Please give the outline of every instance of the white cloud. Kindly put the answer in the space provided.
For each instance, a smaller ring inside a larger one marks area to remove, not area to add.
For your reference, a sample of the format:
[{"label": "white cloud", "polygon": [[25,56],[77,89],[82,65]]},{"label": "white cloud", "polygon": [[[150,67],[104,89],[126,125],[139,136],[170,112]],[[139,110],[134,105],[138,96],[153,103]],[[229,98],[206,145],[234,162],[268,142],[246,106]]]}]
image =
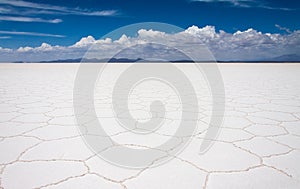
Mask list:
[{"label": "white cloud", "polygon": [[0,30],[0,34],[18,35],[34,36],[50,37],[66,37],[62,35],[50,34],[44,33],[28,32],[24,32],[12,31],[8,31]]},{"label": "white cloud", "polygon": [[199,2],[212,3],[223,2],[228,3],[234,6],[239,7],[249,8],[250,7],[254,5],[252,4],[257,2],[253,0],[190,0],[192,1]]},{"label": "white cloud", "polygon": [[0,53],[8,53],[13,52],[13,50],[8,48],[4,48],[0,47]]},{"label": "white cloud", "polygon": [[276,27],[280,30],[284,31],[288,33],[292,33],[292,32],[289,28],[283,27],[278,24],[275,24],[275,28]]},{"label": "white cloud", "polygon": [[[58,6],[46,4],[38,3],[34,3],[26,1],[18,0],[0,0],[0,4],[7,5],[15,7],[19,7],[29,9],[21,12],[20,11],[14,12],[9,12],[12,14],[16,14],[20,15],[25,14],[66,14],[80,15],[95,16],[113,16],[119,13],[118,12],[117,10],[99,10],[93,11],[85,9],[75,8],[71,8],[62,6]],[[1,10],[0,8],[0,12],[1,14]]]},{"label": "white cloud", "polygon": [[254,2],[254,0],[191,0],[194,1],[205,2],[209,3],[216,2],[226,2],[231,3],[235,5],[238,5],[249,2]]},{"label": "white cloud", "polygon": [[[128,38],[124,33],[119,39],[114,42],[119,43],[125,45],[130,45],[131,43],[129,36]],[[106,40],[107,41],[109,38],[106,39]]]},{"label": "white cloud", "polygon": [[19,47],[17,50],[17,52],[22,52],[20,53],[27,52],[28,52],[34,49],[35,48],[30,47],[26,46],[28,47]]},{"label": "white cloud", "polygon": [[29,53],[41,53],[48,52],[52,53],[60,49],[64,49],[63,47],[57,46],[53,46],[49,44],[45,43],[43,43],[39,46],[34,48],[32,47],[21,47],[16,50],[17,52],[24,53],[28,52]]},{"label": "white cloud", "polygon": [[197,28],[199,27],[192,25],[194,26],[189,27],[185,32],[192,35],[201,36],[205,38],[209,38],[211,39],[217,37],[216,30],[215,32],[215,27],[213,26],[206,26],[202,28]]},{"label": "white cloud", "polygon": [[70,47],[77,47],[75,48],[85,47],[93,44],[93,42],[94,44],[96,40],[93,38],[95,37],[89,36],[85,37],[84,37],[77,42],[73,45]]},{"label": "white cloud", "polygon": [[[122,35],[119,39],[113,40],[109,38],[97,40],[91,36],[84,37],[74,44],[69,46],[55,46],[45,43],[38,47],[21,47],[16,50],[10,49],[6,49],[6,53],[1,53],[0,56],[1,57],[0,61],[36,61],[45,60],[66,59],[70,59],[82,57],[85,53],[92,45],[97,44],[94,48],[98,58],[107,58],[118,52],[120,50],[133,45],[149,43],[158,43],[173,46],[180,46],[184,45],[191,48],[187,51],[193,51],[193,46],[206,45],[212,52],[217,60],[263,60],[286,54],[299,54],[300,50],[300,29],[289,34],[279,34],[263,33],[251,28],[244,31],[238,31],[232,34],[224,31],[216,31],[214,26],[207,26],[200,28],[196,26],[191,26],[182,32],[170,34],[164,32],[158,31],[141,29],[137,32],[137,36],[131,37],[124,35]],[[152,45],[147,49],[147,53],[151,53],[151,50],[157,47]],[[135,56],[142,56],[142,48],[140,54],[137,53]],[[4,52],[3,47],[0,52]],[[162,49],[162,53],[167,51]]]},{"label": "white cloud", "polygon": [[8,21],[25,22],[36,22],[53,23],[59,23],[63,21],[60,19],[44,19],[40,18],[24,17],[8,16],[0,16],[0,20],[4,21]]},{"label": "white cloud", "polygon": [[165,37],[166,34],[164,32],[156,31],[155,31],[151,29],[150,30],[140,29],[138,32],[139,37],[142,38],[158,38]]},{"label": "white cloud", "polygon": [[0,39],[10,39],[12,37],[10,36],[0,36]]},{"label": "white cloud", "polygon": [[11,10],[7,8],[1,7],[0,8],[0,13],[3,14],[9,13]]},{"label": "white cloud", "polygon": [[35,50],[40,51],[52,51],[53,49],[54,48],[50,45],[46,43],[42,43],[41,46],[40,46],[36,48],[35,49]]},{"label": "white cloud", "polygon": [[193,2],[197,2],[212,3],[216,3],[220,2],[227,3],[235,7],[248,8],[260,8],[274,10],[281,10],[286,11],[295,10],[293,9],[282,7],[274,7],[267,4],[263,1],[251,0],[190,0]]}]

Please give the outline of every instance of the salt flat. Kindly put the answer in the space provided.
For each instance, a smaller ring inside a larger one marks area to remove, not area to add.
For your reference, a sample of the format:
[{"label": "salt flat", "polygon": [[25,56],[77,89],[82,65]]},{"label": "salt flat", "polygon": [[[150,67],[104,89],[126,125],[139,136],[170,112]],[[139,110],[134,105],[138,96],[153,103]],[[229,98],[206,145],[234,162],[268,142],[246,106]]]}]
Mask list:
[{"label": "salt flat", "polygon": [[[74,114],[73,101],[73,89],[77,71],[79,64],[0,64],[0,188],[10,189],[19,188],[124,188],[132,189],[137,188],[165,188],[176,189],[185,188],[194,189],[205,188],[209,189],[222,188],[300,188],[300,85],[299,81],[300,73],[300,64],[236,64],[218,64],[224,82],[226,103],[225,108],[224,120],[217,138],[205,138],[209,123],[209,117],[211,113],[211,99],[206,87],[202,87],[203,91],[197,94],[199,105],[197,125],[197,130],[192,136],[184,136],[178,139],[178,144],[185,137],[190,137],[191,141],[182,152],[176,155],[169,161],[159,166],[136,169],[125,168],[109,163],[98,156],[84,142],[78,128]],[[130,94],[129,101],[133,107],[131,111],[132,115],[135,119],[145,120],[149,119],[149,102],[163,98],[166,103],[166,116],[163,126],[151,133],[140,135],[129,131],[119,126],[115,118],[123,116],[113,114],[110,97],[113,86],[107,79],[100,87],[100,91],[95,90],[95,106],[99,120],[111,138],[121,144],[129,144],[134,147],[145,146],[153,148],[167,140],[176,130],[176,126],[180,118],[180,101],[164,86],[154,82],[139,86]],[[189,64],[180,64],[187,75],[196,80],[202,76],[195,75]],[[200,145],[205,140],[211,140],[214,144],[203,154],[199,154]],[[116,64],[111,67],[109,77],[121,71],[124,65]],[[199,80],[199,85],[204,83]]]}]

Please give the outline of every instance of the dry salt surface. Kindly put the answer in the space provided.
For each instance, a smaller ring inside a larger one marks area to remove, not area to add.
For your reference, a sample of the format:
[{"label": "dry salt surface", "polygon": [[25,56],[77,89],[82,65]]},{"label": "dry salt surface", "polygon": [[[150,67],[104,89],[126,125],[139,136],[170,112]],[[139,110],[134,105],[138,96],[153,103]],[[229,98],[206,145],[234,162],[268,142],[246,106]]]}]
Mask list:
[{"label": "dry salt surface", "polygon": [[[0,64],[0,188],[8,189],[51,188],[102,188],[109,189],[126,188],[131,189],[142,188],[151,189],[161,188],[179,189],[183,188],[196,189],[205,188],[209,189],[260,188],[300,188],[300,64],[222,64],[218,65],[224,81],[226,100],[224,121],[219,134],[217,138],[204,138],[215,142],[205,154],[199,154],[199,148],[207,130],[211,110],[209,94],[206,90],[198,94],[199,110],[199,117],[197,130],[194,135],[190,136],[191,142],[183,151],[167,163],[154,167],[147,167],[141,170],[124,168],[113,165],[101,159],[85,144],[77,127],[73,111],[73,90],[78,64]],[[176,126],[180,118],[180,102],[166,87],[154,82],[138,86],[129,98],[129,102],[133,104],[131,112],[134,118],[145,120],[149,119],[149,102],[161,98],[166,98],[166,118],[163,126],[149,135],[138,135],[118,126],[117,117],[111,110],[110,92],[113,87],[111,83],[106,80],[102,84],[103,91],[95,91],[95,101],[98,118],[111,138],[119,143],[148,146],[152,148],[166,141],[176,130]],[[180,64],[186,74],[192,76],[194,72],[189,68],[190,64]],[[121,64],[115,64],[110,71],[117,73],[125,66]],[[195,75],[192,79],[202,78]]]}]

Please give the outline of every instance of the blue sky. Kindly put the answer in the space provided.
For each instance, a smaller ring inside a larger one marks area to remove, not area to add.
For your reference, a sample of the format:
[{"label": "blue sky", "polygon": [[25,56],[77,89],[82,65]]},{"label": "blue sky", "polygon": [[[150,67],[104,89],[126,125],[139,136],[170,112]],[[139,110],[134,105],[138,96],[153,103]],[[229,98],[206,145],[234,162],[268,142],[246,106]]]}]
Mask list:
[{"label": "blue sky", "polygon": [[207,26],[214,26],[216,31],[223,30],[228,33],[232,34],[238,31],[245,31],[251,28],[259,32],[286,35],[294,32],[300,30],[300,1],[290,0],[283,1],[277,0],[264,0],[260,1],[256,0],[153,0],[149,1],[131,0],[56,0],[0,0],[0,47],[13,50],[23,47],[39,47],[43,42],[51,45],[70,46],[74,44],[84,37],[91,36],[97,39],[109,32],[122,26],[139,22],[163,22],[175,25],[186,29],[194,25],[200,28]]}]

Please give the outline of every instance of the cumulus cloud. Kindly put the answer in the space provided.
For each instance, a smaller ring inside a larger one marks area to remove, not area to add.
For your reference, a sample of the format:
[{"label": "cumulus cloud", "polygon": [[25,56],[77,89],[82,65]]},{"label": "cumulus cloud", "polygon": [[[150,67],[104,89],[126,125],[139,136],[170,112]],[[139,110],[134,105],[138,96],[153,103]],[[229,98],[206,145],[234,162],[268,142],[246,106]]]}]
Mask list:
[{"label": "cumulus cloud", "polygon": [[28,52],[34,49],[34,48],[26,46],[27,47],[19,47],[16,51],[21,53],[26,52]]},{"label": "cumulus cloud", "polygon": [[13,50],[8,48],[4,48],[0,47],[0,53],[8,53],[13,52]]},{"label": "cumulus cloud", "polygon": [[[171,34],[159,31],[140,29],[134,37],[123,35],[118,39],[114,40],[109,38],[96,40],[93,36],[84,37],[74,44],[69,46],[55,46],[45,43],[37,47],[21,47],[17,49],[8,49],[0,48],[1,61],[37,61],[63,59],[70,59],[83,57],[87,50],[91,48],[96,52],[97,58],[109,58],[118,52],[122,49],[136,45],[151,43],[157,43],[172,47],[183,46],[187,47],[187,51],[193,52],[197,47],[204,46],[211,50],[216,59],[225,61],[234,60],[266,60],[278,56],[288,54],[299,54],[300,50],[300,29],[286,34],[279,34],[263,33],[251,28],[244,31],[238,31],[234,33],[228,33],[221,30],[217,32],[214,26],[204,26],[206,27],[191,26],[184,31]],[[158,46],[153,45],[142,47],[150,54],[152,49],[157,51]],[[129,58],[137,58],[142,56],[145,51],[132,55],[132,52]],[[161,49],[162,53],[167,51],[170,53],[169,49]],[[201,61],[201,57],[196,50],[197,56]]]},{"label": "cumulus cloud", "polygon": [[70,47],[77,47],[75,48],[85,47],[91,45],[96,41],[94,37],[92,36],[86,36],[88,37],[84,37],[77,42],[73,45]]}]

